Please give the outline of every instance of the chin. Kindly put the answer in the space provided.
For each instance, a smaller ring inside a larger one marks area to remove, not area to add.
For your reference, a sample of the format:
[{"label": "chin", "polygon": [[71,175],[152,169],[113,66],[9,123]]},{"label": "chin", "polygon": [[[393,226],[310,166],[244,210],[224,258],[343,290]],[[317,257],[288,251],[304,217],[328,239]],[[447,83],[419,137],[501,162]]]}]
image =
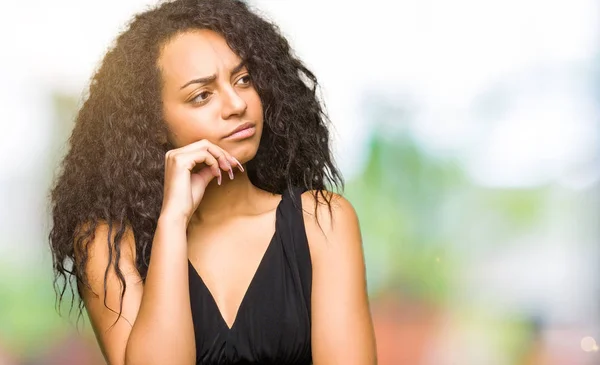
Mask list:
[{"label": "chin", "polygon": [[253,138],[247,140],[238,142],[229,146],[227,146],[226,150],[241,163],[244,164],[248,162],[253,159],[256,155],[259,147],[260,140]]}]

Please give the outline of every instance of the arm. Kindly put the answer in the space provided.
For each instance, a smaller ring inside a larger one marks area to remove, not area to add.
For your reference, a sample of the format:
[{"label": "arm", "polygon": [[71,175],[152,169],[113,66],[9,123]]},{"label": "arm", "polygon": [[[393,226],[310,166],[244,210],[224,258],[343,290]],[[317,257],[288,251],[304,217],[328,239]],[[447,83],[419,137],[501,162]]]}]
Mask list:
[{"label": "arm", "polygon": [[108,261],[108,228],[106,224],[97,227],[94,241],[90,244],[89,257],[86,270],[93,293],[81,286],[85,306],[102,352],[109,365],[166,364],[195,364],[195,347],[189,295],[187,264],[187,243],[185,231],[186,222],[160,218],[155,234],[145,286],[135,266],[135,243],[132,231],[128,229],[121,242],[120,267],[127,285],[123,303],[122,317],[117,320],[118,316],[121,291],[121,285],[112,266],[107,277],[107,285],[106,308],[104,304],[104,275]]},{"label": "arm", "polygon": [[[243,172],[242,164],[226,151],[206,140],[201,140],[165,153],[165,181],[162,208],[154,236],[146,280],[143,286],[135,265],[135,241],[130,229],[124,237],[121,247],[120,267],[126,279],[127,290],[123,300],[123,318],[118,318],[121,283],[112,269],[107,279],[107,309],[104,305],[104,274],[109,258],[107,241],[108,233],[105,226],[98,229],[95,241],[91,245],[90,259],[86,269],[93,293],[83,292],[84,302],[103,353],[110,365],[150,365],[157,364],[190,365],[195,363],[196,356],[195,339],[189,293],[187,238],[186,230],[191,216],[200,203],[207,185],[214,177],[221,176],[221,170],[233,172],[231,166],[237,164]],[[191,172],[196,166],[201,167],[196,174]]]},{"label": "arm", "polygon": [[313,360],[315,365],[354,364],[361,365],[376,364],[376,354],[374,333],[366,289],[365,268],[359,224],[356,214],[351,204],[337,193],[332,195],[332,214],[330,215],[327,205],[318,202],[318,220],[323,230],[318,226],[314,216],[315,200],[311,191],[304,193],[302,197],[305,224],[313,268],[312,299],[312,342]]}]

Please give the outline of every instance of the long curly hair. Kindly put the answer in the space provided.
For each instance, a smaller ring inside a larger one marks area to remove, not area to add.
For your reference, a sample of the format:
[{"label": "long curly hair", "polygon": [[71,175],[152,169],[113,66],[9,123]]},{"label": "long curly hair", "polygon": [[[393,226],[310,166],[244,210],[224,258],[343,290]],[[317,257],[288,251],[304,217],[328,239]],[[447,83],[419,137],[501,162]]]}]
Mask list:
[{"label": "long curly hair", "polygon": [[[142,279],[146,278],[153,238],[163,199],[165,153],[174,147],[166,140],[167,127],[164,121],[161,98],[162,79],[157,63],[162,45],[182,32],[198,29],[212,30],[222,35],[231,49],[246,63],[263,106],[265,126],[256,156],[246,164],[249,177],[254,186],[281,195],[285,189],[297,186],[312,190],[317,201],[319,194],[326,202],[331,213],[331,195],[324,192],[331,188],[343,189],[344,181],[332,159],[328,128],[330,121],[316,94],[319,85],[315,76],[296,56],[277,26],[257,15],[245,2],[238,0],[178,0],[163,3],[134,17],[109,50],[91,79],[88,92],[76,117],[74,128],[68,141],[69,149],[61,164],[50,197],[53,224],[49,235],[58,312],[67,289],[72,293],[71,308],[78,297],[79,321],[83,310],[81,285],[91,290],[86,273],[89,245],[99,224],[107,224],[109,261],[104,278],[104,291],[109,270],[112,264],[121,284],[120,318],[126,285],[124,277],[119,267],[120,242],[128,226],[132,229],[135,239],[137,269]],[[73,278],[77,285],[77,297],[73,288]]]}]

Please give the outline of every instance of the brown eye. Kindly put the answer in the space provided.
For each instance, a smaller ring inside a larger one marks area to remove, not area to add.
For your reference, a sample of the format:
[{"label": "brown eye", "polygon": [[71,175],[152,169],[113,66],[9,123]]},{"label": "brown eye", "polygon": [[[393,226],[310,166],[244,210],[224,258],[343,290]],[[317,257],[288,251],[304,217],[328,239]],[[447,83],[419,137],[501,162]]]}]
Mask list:
[{"label": "brown eye", "polygon": [[203,102],[207,100],[211,93],[207,91],[205,91],[200,93],[192,99],[189,101],[195,104],[198,104]]},{"label": "brown eye", "polygon": [[241,83],[244,85],[249,85],[251,81],[250,75],[246,75],[244,76],[237,81],[239,82],[245,79],[246,81]]}]

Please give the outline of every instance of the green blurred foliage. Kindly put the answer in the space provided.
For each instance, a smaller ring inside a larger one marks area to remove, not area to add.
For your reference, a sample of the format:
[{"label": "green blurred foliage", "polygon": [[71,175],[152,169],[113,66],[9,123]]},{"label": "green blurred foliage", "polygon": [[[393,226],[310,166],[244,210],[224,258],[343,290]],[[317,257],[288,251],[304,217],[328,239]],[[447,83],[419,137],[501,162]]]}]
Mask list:
[{"label": "green blurred foliage", "polygon": [[354,205],[361,223],[370,286],[374,292],[393,289],[429,300],[439,301],[444,298],[449,287],[454,258],[448,255],[448,241],[451,237],[447,233],[444,223],[445,213],[442,207],[448,195],[459,187],[463,178],[459,169],[454,164],[434,160],[425,155],[412,140],[404,135],[390,141],[375,134],[370,145],[370,157],[363,173],[346,184],[346,194]]},{"label": "green blurred foliage", "polygon": [[55,308],[55,298],[49,268],[15,266],[3,261],[0,267],[0,323],[0,336],[3,345],[10,349],[12,353],[30,356],[45,348],[50,341],[66,335],[68,331],[67,323],[58,314]]}]

